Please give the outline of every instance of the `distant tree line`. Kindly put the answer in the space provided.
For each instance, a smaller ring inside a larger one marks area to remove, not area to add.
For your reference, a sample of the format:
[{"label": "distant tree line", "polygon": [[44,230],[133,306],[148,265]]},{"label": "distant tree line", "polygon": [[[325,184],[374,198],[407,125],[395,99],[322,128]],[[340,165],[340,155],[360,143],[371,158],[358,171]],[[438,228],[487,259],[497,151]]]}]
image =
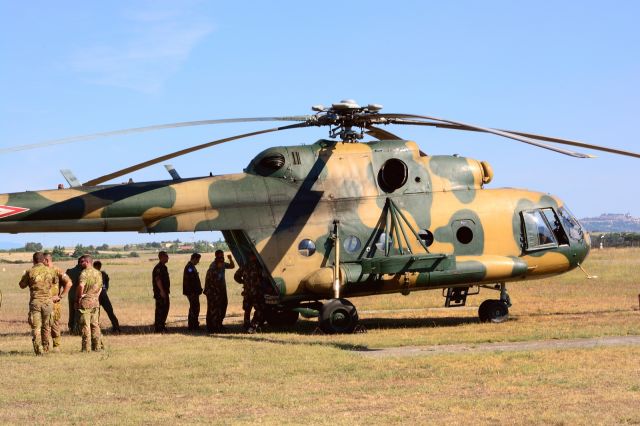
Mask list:
[{"label": "distant tree line", "polygon": [[612,247],[640,247],[640,233],[630,232],[613,232],[611,233],[591,233],[592,247],[595,248],[599,248],[601,244],[603,248]]},{"label": "distant tree line", "polygon": [[[220,239],[215,242],[201,240],[194,242],[183,242],[178,239],[173,241],[161,242],[153,242],[129,244],[119,247],[114,247],[110,246],[106,243],[98,246],[90,245],[77,244],[71,252],[62,246],[54,246],[51,251],[54,260],[67,260],[73,258],[77,258],[85,254],[89,254],[102,259],[130,257],[139,257],[138,251],[157,251],[164,250],[173,254],[200,252],[201,253],[208,253],[213,252],[219,249],[227,251],[228,247],[225,241]],[[0,252],[30,252],[43,251],[43,245],[38,242],[27,242],[24,247],[6,250],[0,250]]]}]

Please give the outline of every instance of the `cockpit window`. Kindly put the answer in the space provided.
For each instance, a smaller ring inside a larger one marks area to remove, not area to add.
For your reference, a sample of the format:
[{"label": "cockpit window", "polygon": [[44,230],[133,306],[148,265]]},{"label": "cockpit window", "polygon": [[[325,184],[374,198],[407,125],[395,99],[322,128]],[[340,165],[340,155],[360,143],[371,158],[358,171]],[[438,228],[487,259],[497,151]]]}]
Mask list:
[{"label": "cockpit window", "polygon": [[568,233],[570,238],[574,240],[580,241],[584,239],[584,234],[583,230],[581,226],[577,220],[569,210],[565,207],[561,207],[558,211],[562,224],[564,228]]},{"label": "cockpit window", "polygon": [[529,211],[522,211],[522,217],[524,226],[525,238],[525,248],[528,250],[533,250],[558,246],[557,245],[557,241],[552,230],[548,224],[542,211],[540,210],[533,210]]},{"label": "cockpit window", "polygon": [[559,245],[569,245],[569,240],[562,226],[558,217],[552,208],[543,208],[542,211],[546,219],[548,224],[550,225],[554,235]]}]

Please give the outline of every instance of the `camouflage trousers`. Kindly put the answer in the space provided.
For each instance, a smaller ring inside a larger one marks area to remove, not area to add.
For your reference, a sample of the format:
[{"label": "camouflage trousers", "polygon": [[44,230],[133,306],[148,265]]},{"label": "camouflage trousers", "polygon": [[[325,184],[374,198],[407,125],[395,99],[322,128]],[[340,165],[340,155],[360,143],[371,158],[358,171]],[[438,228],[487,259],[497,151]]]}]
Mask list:
[{"label": "camouflage trousers", "polygon": [[87,308],[79,309],[79,322],[82,334],[82,352],[88,352],[91,350],[96,351],[103,349],[103,346],[99,322],[100,308]]},{"label": "camouflage trousers", "polygon": [[226,287],[224,287],[221,292],[220,290],[213,292],[207,294],[207,305],[206,324],[208,332],[214,332],[222,330],[222,323],[226,314],[228,304],[228,300],[226,291]]},{"label": "camouflage trousers", "polygon": [[61,341],[61,330],[60,326],[61,312],[62,311],[61,306],[61,302],[56,302],[58,303],[53,303],[53,310],[50,321],[51,327],[51,334],[53,342],[53,346],[54,348],[59,346]]},{"label": "camouflage trousers", "polygon": [[[264,313],[265,307],[264,294],[245,294],[243,299],[244,321],[244,327],[245,329],[261,327],[265,321]],[[251,313],[252,307],[254,310],[253,318],[251,318]]]},{"label": "camouflage trousers", "polygon": [[48,303],[30,303],[29,308],[28,321],[31,327],[32,333],[32,339],[34,351],[37,356],[49,351],[50,329],[50,325],[52,310],[52,303]]}]

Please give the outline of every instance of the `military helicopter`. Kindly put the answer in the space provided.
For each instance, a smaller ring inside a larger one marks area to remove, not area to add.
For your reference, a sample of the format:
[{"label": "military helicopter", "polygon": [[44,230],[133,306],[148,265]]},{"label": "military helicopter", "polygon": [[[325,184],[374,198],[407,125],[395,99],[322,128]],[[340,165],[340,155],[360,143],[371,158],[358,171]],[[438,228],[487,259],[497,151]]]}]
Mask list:
[{"label": "military helicopter", "polygon": [[[640,158],[640,154],[564,139],[485,127],[422,115],[381,112],[382,105],[361,106],[349,99],[327,106],[315,105],[312,115],[223,119],[176,123],[106,132],[52,141],[47,144],[178,127],[228,123],[273,121],[294,123],[215,140],[156,158],[82,183],[64,171],[71,188],[0,194],[0,233],[42,232],[135,231],[143,233],[190,231],[220,231],[241,266],[255,253],[269,282],[267,321],[273,325],[293,325],[301,315],[319,317],[319,327],[326,333],[351,333],[358,327],[358,312],[347,297],[441,289],[447,307],[465,305],[467,296],[483,289],[497,290],[499,297],[483,301],[478,310],[480,321],[505,321],[511,304],[505,283],[557,275],[581,266],[590,249],[590,237],[560,198],[543,193],[510,188],[486,189],[494,174],[488,162],[457,156],[424,154],[415,142],[404,140],[380,127],[386,125],[410,125],[489,133],[582,159],[592,156],[545,144],[550,142]],[[172,180],[104,185],[107,181],[158,163],[216,145],[261,134],[313,126],[329,127],[329,137],[308,145],[271,147],[254,157],[242,173],[182,179],[171,167]],[[370,142],[362,142],[366,134],[376,139]]]}]

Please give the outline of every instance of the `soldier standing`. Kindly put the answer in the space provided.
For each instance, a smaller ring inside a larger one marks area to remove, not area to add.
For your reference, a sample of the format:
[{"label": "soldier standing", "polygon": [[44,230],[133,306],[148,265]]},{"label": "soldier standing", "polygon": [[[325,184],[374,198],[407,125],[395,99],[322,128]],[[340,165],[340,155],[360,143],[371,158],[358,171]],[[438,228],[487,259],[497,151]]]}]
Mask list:
[{"label": "soldier standing", "polygon": [[195,266],[199,263],[201,256],[199,253],[192,253],[190,260],[184,268],[183,281],[183,294],[189,299],[188,326],[188,330],[198,330],[199,324],[200,303],[199,298],[203,291],[198,272]]},{"label": "soldier standing", "polygon": [[53,342],[53,349],[55,352],[59,348],[61,341],[61,331],[60,327],[61,311],[61,301],[64,296],[69,290],[72,284],[72,282],[68,275],[59,268],[54,265],[51,253],[45,253],[45,259],[44,264],[55,271],[56,280],[51,289],[51,294],[53,305],[53,309],[51,319],[51,334]]},{"label": "soldier standing", "polygon": [[205,282],[204,292],[207,298],[207,310],[206,323],[208,332],[220,332],[224,330],[222,323],[226,314],[228,303],[225,275],[225,270],[235,268],[235,264],[231,255],[226,256],[230,262],[224,262],[224,254],[222,250],[215,251],[215,257],[207,272]]},{"label": "soldier standing", "polygon": [[102,290],[102,277],[99,271],[93,268],[92,263],[92,257],[89,255],[83,255],[81,263],[83,270],[80,275],[78,287],[76,293],[76,304],[79,314],[79,324],[82,334],[82,352],[89,352],[89,350],[98,351],[102,349],[102,344],[99,320],[100,307],[99,306],[99,296]]},{"label": "soldier standing", "polygon": [[155,301],[155,317],[154,326],[155,332],[166,332],[166,322],[168,315],[170,304],[170,278],[166,264],[169,259],[169,257],[166,251],[160,251],[158,254],[159,263],[154,268],[152,274],[152,281],[153,293]]},{"label": "soldier standing", "polygon": [[30,293],[29,311],[28,318],[32,331],[32,340],[35,354],[40,355],[49,351],[50,327],[50,318],[53,310],[51,294],[51,288],[56,280],[55,271],[44,264],[45,258],[43,252],[35,252],[33,255],[33,266],[30,270],[25,272],[19,283],[20,288],[24,288],[29,287]]},{"label": "soldier standing", "polygon": [[102,279],[102,290],[99,297],[99,303],[107,314],[112,324],[112,332],[116,333],[120,332],[119,322],[115,314],[107,292],[109,287],[109,277],[106,272],[101,270],[102,266],[102,262],[98,260],[93,263],[93,267],[101,273]]},{"label": "soldier standing", "polygon": [[[264,314],[265,304],[263,283],[264,281],[262,268],[258,261],[255,253],[249,254],[249,262],[239,268],[234,275],[234,279],[239,283],[243,284],[243,301],[244,319],[243,323],[245,330],[249,333],[254,333],[262,327],[264,322]],[[252,307],[255,313],[250,321]]]},{"label": "soldier standing", "polygon": [[80,256],[77,261],[77,265],[71,268],[66,271],[67,276],[71,279],[72,285],[68,292],[69,312],[69,316],[68,325],[69,333],[77,335],[80,334],[78,323],[79,315],[75,306],[76,298],[76,292],[78,287],[80,275],[82,271],[81,263],[84,256]]}]

